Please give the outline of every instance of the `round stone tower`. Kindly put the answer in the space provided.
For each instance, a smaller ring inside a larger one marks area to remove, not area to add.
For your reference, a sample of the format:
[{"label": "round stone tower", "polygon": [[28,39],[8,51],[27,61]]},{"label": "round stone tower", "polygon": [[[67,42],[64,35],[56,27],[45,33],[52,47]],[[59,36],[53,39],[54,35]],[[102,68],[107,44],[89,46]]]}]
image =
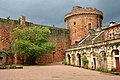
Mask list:
[{"label": "round stone tower", "polygon": [[103,13],[95,8],[83,8],[79,6],[74,6],[71,12],[67,14],[64,16],[64,20],[66,24],[66,28],[70,30],[70,34],[71,44],[73,44],[77,41],[79,41],[88,35],[88,31],[91,29],[97,30],[96,29],[101,27],[102,23],[103,15]]}]

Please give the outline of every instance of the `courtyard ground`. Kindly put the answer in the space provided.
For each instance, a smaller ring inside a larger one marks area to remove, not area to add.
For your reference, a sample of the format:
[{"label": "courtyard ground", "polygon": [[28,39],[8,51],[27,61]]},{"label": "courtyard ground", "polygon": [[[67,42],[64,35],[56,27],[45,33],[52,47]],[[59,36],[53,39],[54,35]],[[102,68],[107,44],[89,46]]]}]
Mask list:
[{"label": "courtyard ground", "polygon": [[50,65],[46,66],[24,66],[24,68],[22,69],[12,69],[0,70],[0,80],[120,80],[120,76],[117,76],[110,74],[103,73],[95,71],[85,69],[76,67],[61,65]]}]

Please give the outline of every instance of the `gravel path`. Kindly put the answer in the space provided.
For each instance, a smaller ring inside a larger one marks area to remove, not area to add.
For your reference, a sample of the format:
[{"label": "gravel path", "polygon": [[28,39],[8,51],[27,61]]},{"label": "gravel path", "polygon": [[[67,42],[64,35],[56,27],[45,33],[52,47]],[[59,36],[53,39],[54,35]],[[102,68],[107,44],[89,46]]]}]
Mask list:
[{"label": "gravel path", "polygon": [[110,75],[112,74],[107,74],[95,71],[83,69],[81,68],[69,66],[59,65],[51,65],[47,66],[24,66],[24,69],[12,69],[0,70],[0,80],[120,80],[120,76]]}]

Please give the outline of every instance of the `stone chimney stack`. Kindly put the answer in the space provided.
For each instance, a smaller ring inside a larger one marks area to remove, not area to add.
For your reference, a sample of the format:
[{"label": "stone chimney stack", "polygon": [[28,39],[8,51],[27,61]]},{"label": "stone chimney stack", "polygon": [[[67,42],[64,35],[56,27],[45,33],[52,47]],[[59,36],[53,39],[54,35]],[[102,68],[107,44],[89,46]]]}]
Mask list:
[{"label": "stone chimney stack", "polygon": [[26,17],[25,16],[21,16],[19,17],[20,25],[25,25]]}]

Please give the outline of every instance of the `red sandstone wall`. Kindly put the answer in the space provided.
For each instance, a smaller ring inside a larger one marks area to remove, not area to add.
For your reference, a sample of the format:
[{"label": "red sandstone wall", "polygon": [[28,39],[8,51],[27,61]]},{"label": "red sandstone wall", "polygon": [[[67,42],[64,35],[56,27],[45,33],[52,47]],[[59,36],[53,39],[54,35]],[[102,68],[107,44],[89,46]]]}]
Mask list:
[{"label": "red sandstone wall", "polygon": [[66,25],[70,24],[69,25],[70,32],[71,38],[71,44],[74,44],[76,42],[74,41],[79,41],[85,37],[85,35],[86,37],[89,29],[88,28],[88,24],[91,23],[91,29],[96,29],[97,25],[96,21],[97,23],[96,15],[76,15],[77,16],[73,16],[71,19],[70,17],[69,23],[67,20]]},{"label": "red sandstone wall", "polygon": [[[34,26],[47,27],[49,28],[51,32],[51,37],[50,35],[51,40],[55,41],[57,44],[57,45],[54,51],[55,52],[54,56],[54,60],[53,58],[53,54],[49,54],[45,55],[44,56],[37,59],[36,61],[38,64],[45,63],[43,64],[47,63],[60,61],[64,59],[64,55],[65,51],[69,46],[70,41],[69,36],[69,30],[66,29],[53,27],[41,25],[30,23],[32,22],[22,22],[25,21],[25,17],[24,16],[19,20],[9,20],[0,18],[0,47],[1,51],[3,49],[7,51],[11,51],[11,47],[12,37],[10,34],[14,28],[18,26],[22,28],[22,29],[28,26]],[[13,61],[13,63],[18,64],[16,63],[21,63],[21,61],[19,57],[20,56],[14,56]]]},{"label": "red sandstone wall", "polygon": [[71,44],[73,44],[76,42],[74,41],[79,41],[85,37],[86,36],[87,36],[89,30],[88,26],[89,28],[88,24],[90,23],[91,25],[91,29],[97,29],[97,27],[101,27],[102,23],[102,12],[96,9],[92,8],[84,8],[80,7],[76,6],[78,7],[73,7],[72,11],[66,15],[65,16],[64,18],[66,23],[66,28],[70,30],[70,34]]},{"label": "red sandstone wall", "polygon": [[65,57],[65,51],[69,46],[70,42],[69,35],[69,31],[65,29],[60,28],[56,28],[52,27],[54,28],[50,28],[51,34],[51,38],[50,36],[51,40],[54,40],[52,41],[56,42],[56,47],[52,53],[53,54],[49,54],[42,56],[44,57],[39,57],[37,60],[38,65],[39,64],[43,63],[43,64],[47,63],[54,62],[62,61]]}]

